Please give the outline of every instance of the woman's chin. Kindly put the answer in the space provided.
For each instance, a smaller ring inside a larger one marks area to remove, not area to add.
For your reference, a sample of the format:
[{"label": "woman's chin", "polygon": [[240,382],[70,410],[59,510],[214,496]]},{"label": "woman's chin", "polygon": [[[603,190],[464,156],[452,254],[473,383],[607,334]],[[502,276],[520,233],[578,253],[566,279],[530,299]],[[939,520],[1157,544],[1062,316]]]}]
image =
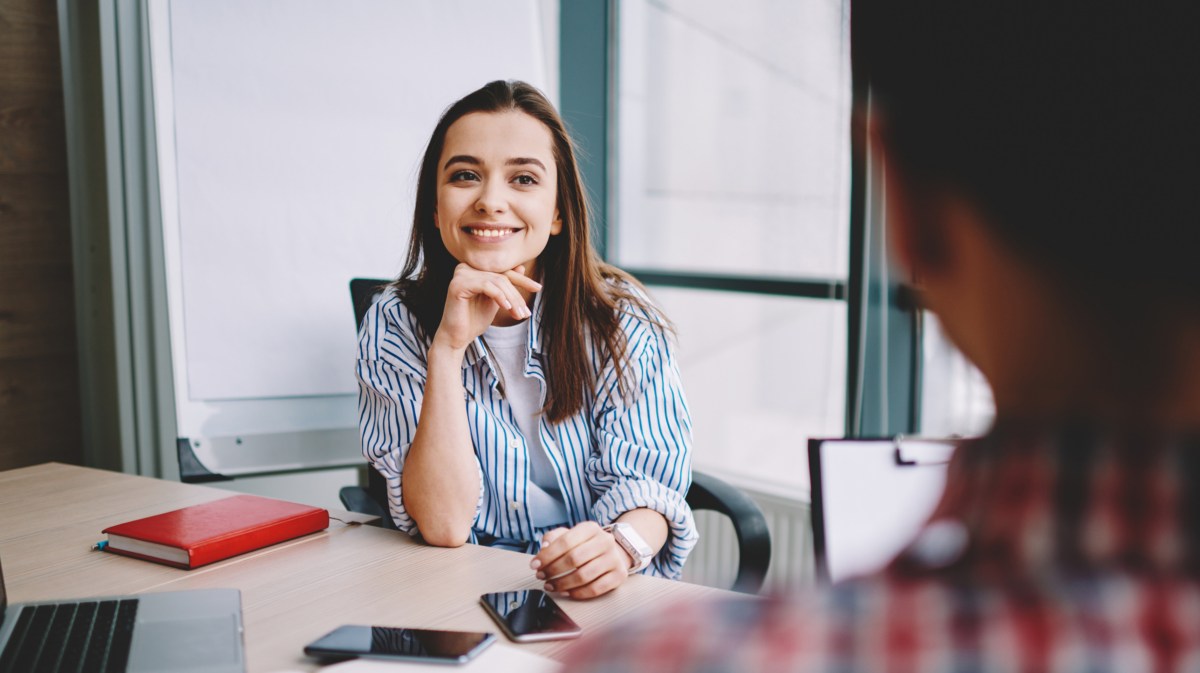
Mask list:
[{"label": "woman's chin", "polygon": [[470,260],[465,262],[473,268],[482,271],[500,274],[507,272],[516,266],[515,264],[511,266],[507,266],[503,263],[495,262],[482,262]]},{"label": "woman's chin", "polygon": [[485,256],[471,255],[466,255],[460,261],[477,270],[494,273],[504,273],[513,269],[522,262],[499,256],[489,255]]}]

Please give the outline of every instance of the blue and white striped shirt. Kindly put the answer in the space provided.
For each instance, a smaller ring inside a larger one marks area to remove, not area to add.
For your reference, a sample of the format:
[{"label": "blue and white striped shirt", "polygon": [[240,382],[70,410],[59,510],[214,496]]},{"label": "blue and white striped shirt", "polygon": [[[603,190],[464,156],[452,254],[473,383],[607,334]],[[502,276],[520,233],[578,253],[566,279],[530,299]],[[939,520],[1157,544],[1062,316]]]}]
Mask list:
[{"label": "blue and white striped shirt", "polygon": [[[595,372],[600,372],[594,395],[578,413],[555,425],[539,420],[540,439],[554,467],[571,526],[589,519],[606,525],[629,510],[645,507],[661,513],[668,522],[669,539],[645,573],[679,579],[685,559],[699,537],[685,497],[691,481],[691,421],[669,336],[637,306],[622,305],[620,323],[628,341],[629,363],[626,374],[633,394],[622,398],[612,360],[601,362],[596,347],[590,348]],[[416,535],[416,525],[404,508],[401,493],[404,458],[415,435],[427,374],[427,352],[431,342],[408,307],[390,289],[368,310],[359,333],[359,422],[364,455],[388,482],[390,512],[400,530]],[[469,541],[502,539],[528,541],[527,551],[534,553],[544,530],[533,527],[525,496],[531,485],[529,448],[509,405],[500,392],[496,368],[480,338],[467,348],[462,367],[468,423],[481,474],[481,491]],[[539,380],[543,403],[545,399],[541,321],[541,294],[535,296],[524,374]]]}]

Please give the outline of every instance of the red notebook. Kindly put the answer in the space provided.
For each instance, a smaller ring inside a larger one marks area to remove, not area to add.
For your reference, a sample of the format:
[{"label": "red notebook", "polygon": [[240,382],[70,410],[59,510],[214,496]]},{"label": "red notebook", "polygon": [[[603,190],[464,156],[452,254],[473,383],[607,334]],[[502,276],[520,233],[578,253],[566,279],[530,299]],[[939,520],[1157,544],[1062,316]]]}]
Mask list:
[{"label": "red notebook", "polygon": [[327,528],[329,524],[329,514],[325,509],[274,499],[250,495],[239,495],[176,510],[108,527],[101,532],[108,534],[107,551],[187,569],[191,569]]}]

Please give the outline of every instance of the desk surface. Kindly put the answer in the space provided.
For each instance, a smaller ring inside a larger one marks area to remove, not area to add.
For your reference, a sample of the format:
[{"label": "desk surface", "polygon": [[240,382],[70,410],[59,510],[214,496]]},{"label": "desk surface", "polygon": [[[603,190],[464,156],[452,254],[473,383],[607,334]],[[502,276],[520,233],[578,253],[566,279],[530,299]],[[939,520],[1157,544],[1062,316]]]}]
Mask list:
[{"label": "desk surface", "polygon": [[[333,522],[328,530],[190,571],[89,550],[109,525],[231,495],[224,490],[60,464],[52,463],[0,472],[0,553],[10,602],[196,588],[234,587],[242,593],[248,671],[315,670],[319,664],[303,655],[302,646],[339,625],[349,623],[497,631],[478,601],[482,593],[540,587],[523,554],[471,545],[450,549],[429,547],[395,531]],[[669,602],[728,593],[716,589],[637,575],[618,590],[592,601],[558,600],[588,634],[638,609]],[[571,643],[563,641],[520,646],[547,656],[558,657]],[[337,518],[366,520],[360,515],[334,511]]]}]

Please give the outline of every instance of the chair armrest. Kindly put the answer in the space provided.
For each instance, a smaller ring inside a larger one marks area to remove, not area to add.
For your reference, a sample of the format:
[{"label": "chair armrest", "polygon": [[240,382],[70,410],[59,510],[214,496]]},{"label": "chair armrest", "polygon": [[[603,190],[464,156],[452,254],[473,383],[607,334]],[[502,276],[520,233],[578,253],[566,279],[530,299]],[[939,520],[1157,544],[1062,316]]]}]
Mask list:
[{"label": "chair armrest", "polygon": [[770,536],[765,517],[757,504],[741,490],[711,475],[693,470],[692,485],[686,497],[688,503],[693,509],[716,511],[730,518],[738,541],[739,557],[739,566],[733,589],[740,592],[757,593],[761,588],[770,564],[771,552]]}]

